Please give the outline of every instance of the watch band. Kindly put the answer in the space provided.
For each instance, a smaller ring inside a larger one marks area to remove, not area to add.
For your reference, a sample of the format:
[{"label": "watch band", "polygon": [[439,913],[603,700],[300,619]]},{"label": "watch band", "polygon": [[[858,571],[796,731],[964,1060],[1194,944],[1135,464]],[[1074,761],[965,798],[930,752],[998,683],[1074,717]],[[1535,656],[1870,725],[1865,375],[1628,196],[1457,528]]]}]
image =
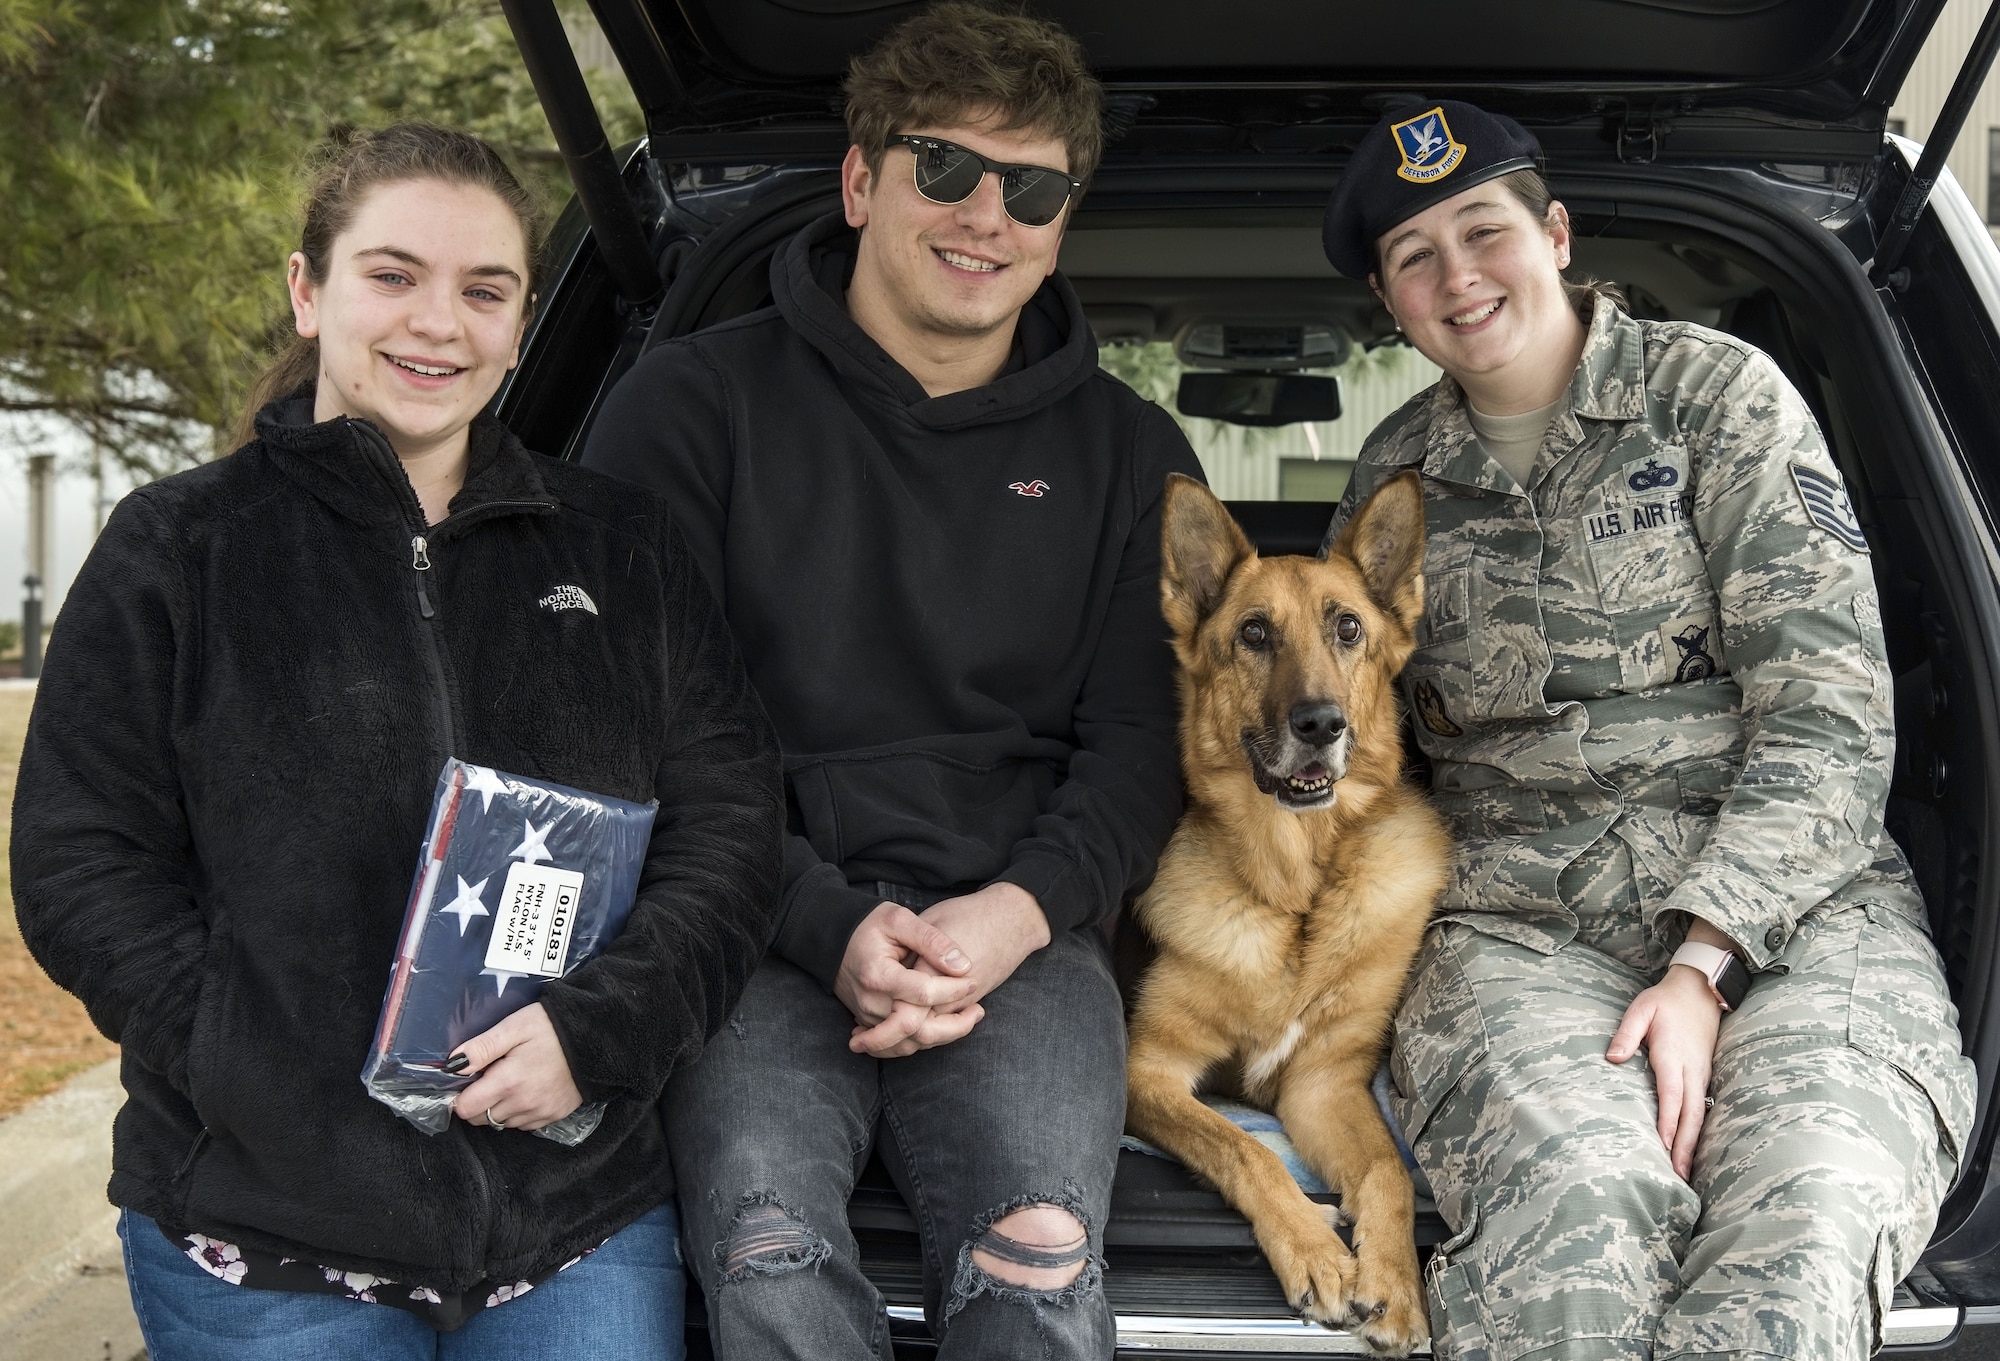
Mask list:
[{"label": "watch band", "polygon": [[1719,947],[1693,942],[1681,944],[1670,964],[1686,965],[1693,968],[1707,979],[1712,992],[1725,1012],[1733,1010],[1740,1004],[1749,986],[1749,973],[1734,952]]}]

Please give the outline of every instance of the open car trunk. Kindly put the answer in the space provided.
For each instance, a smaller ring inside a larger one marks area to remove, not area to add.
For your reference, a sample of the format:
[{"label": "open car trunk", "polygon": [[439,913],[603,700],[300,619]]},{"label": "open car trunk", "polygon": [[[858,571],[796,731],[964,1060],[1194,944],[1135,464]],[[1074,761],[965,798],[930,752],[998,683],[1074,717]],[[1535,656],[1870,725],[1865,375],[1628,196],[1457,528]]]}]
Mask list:
[{"label": "open car trunk", "polygon": [[[1078,35],[1107,85],[1108,158],[1070,224],[1062,261],[1102,342],[1180,340],[1203,319],[1318,322],[1361,348],[1393,356],[1396,338],[1364,286],[1332,275],[1317,245],[1321,208],[1348,150],[1391,99],[1461,97],[1519,116],[1540,138],[1577,232],[1574,272],[1622,285],[1638,315],[1700,321],[1769,351],[1816,411],[1872,547],[1896,692],[1897,752],[1886,822],[1915,867],[1981,1086],[1975,1131],[1924,1265],[1905,1283],[1886,1337],[1892,1346],[1937,1343],[1959,1326],[1959,1304],[2000,1312],[2000,1196],[1994,1193],[1995,1081],[2000,1071],[2000,509],[2000,256],[1956,185],[1943,181],[1890,288],[1872,288],[1865,270],[1909,173],[1912,149],[1883,143],[1884,116],[1944,0],[1555,0],[1531,8],[1442,0],[1421,10],[1245,0],[1221,23],[1194,0],[1048,0],[1037,8]],[[622,172],[665,296],[633,286],[630,249],[615,274],[574,210],[550,247],[551,283],[500,411],[530,446],[573,458],[605,393],[646,345],[765,306],[771,252],[839,200],[833,170],[846,147],[837,87],[848,58],[920,6],[913,0],[591,0],[647,116],[650,137]],[[1125,1152],[1106,1234],[1107,1282],[1126,1347],[1185,1356],[1360,1351],[1358,1341],[1296,1323],[1240,1216],[1169,1162]],[[1314,551],[1338,487],[1310,467],[1293,487],[1232,454],[1208,467],[1263,552]],[[914,1225],[878,1165],[854,1194],[850,1220],[906,1351],[924,1349]],[[1445,1230],[1425,1205],[1417,1237],[1427,1251]],[[1343,420],[1357,432],[1384,413],[1360,403]]]},{"label": "open car trunk", "polygon": [[[1374,119],[1386,90],[1464,97],[1538,121],[1551,154],[1623,139],[1650,143],[1657,125],[1679,124],[1678,149],[1749,150],[1803,160],[1868,146],[1943,0],[1547,0],[1531,7],[1439,0],[1422,7],[1326,5],[1315,0],[1250,0],[1231,7],[1226,23],[1202,0],[1047,0],[1036,9],[1077,36],[1108,87],[1113,124],[1136,144],[1230,146],[1245,129],[1263,145],[1305,150],[1343,147]],[[912,0],[599,0],[595,6],[635,88],[663,156],[711,145],[717,133],[746,148],[840,151],[837,87],[849,57],[921,6]]]},{"label": "open car trunk", "polygon": [[[2000,1198],[1986,1197],[1994,1133],[1990,1103],[2000,1055],[2000,1007],[1993,1006],[2000,893],[1993,842],[2000,802],[2000,610],[1989,508],[2000,504],[2000,404],[1959,375],[2000,372],[1990,306],[2000,306],[2000,283],[1968,276],[1950,234],[1979,228],[1962,196],[1949,184],[1918,232],[1905,291],[1876,293],[1857,257],[1900,186],[1906,160],[1892,149],[1874,168],[1771,169],[1628,166],[1609,158],[1551,176],[1577,227],[1576,272],[1623,285],[1639,314],[1695,320],[1736,334],[1771,353],[1816,410],[1872,545],[1897,693],[1898,748],[1887,822],[1914,864],[1982,1084],[1977,1132],[1927,1262],[1907,1285],[1891,1342],[1936,1341],[1957,1325],[1953,1301],[2000,1304],[2000,1284],[1972,1261],[2000,1246]],[[1278,294],[1364,343],[1387,341],[1386,321],[1361,285],[1335,277],[1318,252],[1319,211],[1332,176],[1323,160],[1112,157],[1069,230],[1063,262],[1101,335],[1146,314],[1161,335],[1204,313],[1254,312]],[[1144,1320],[1181,1319],[1179,1355],[1198,1333],[1222,1356],[1270,1346],[1340,1350],[1357,1342],[1296,1324],[1241,1218],[1172,1164],[1126,1152],[1106,1234],[1109,1289],[1130,1346],[1147,1345]],[[659,166],[640,156],[627,179],[658,212],[657,246],[669,287],[648,336],[680,334],[767,304],[769,256],[782,239],[839,201],[830,167]],[[637,350],[587,245],[571,251],[539,330],[563,312],[564,347],[534,344],[502,408],[532,446],[574,452],[601,395]],[[914,1224],[878,1168],[855,1194],[851,1215],[868,1267],[908,1337],[923,1336]],[[1333,506],[1328,501],[1237,501],[1231,507],[1265,552],[1313,552]],[[1417,1233],[1426,1249],[1444,1237],[1443,1223],[1425,1206]],[[1975,367],[1936,346],[1984,346]]]}]

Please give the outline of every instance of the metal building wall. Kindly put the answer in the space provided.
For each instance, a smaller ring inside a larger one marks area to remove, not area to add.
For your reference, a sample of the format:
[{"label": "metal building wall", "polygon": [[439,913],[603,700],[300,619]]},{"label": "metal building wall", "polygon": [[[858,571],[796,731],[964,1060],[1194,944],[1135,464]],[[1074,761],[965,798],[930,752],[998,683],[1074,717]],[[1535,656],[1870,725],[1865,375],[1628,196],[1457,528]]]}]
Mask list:
[{"label": "metal building wall", "polygon": [[[1919,143],[1925,141],[1987,8],[1987,0],[1949,0],[1890,112],[1890,119],[1904,119],[1904,135]],[[1989,142],[1995,130],[2000,130],[2000,75],[1990,73],[1948,158],[1949,169],[1976,207],[1983,212],[1990,226],[2000,214],[2000,203],[1989,203]]]},{"label": "metal building wall", "polygon": [[[1369,433],[1415,393],[1435,382],[1441,371],[1409,347],[1395,345],[1339,369],[1342,381],[1343,413],[1339,421],[1292,425],[1274,429],[1252,429],[1216,421],[1184,418],[1169,410],[1188,435],[1212,487],[1226,499],[1279,500],[1283,492],[1283,464],[1290,459],[1352,465]],[[1323,499],[1309,493],[1301,499]]]}]

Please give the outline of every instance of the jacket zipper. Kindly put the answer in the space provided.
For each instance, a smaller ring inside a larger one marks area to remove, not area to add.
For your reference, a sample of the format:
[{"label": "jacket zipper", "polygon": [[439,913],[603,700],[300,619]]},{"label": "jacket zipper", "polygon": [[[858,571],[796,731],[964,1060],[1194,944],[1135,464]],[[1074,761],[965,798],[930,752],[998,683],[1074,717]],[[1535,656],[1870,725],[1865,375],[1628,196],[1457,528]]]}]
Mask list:
[{"label": "jacket zipper", "polygon": [[[413,556],[413,569],[420,574],[430,569],[427,535],[420,535],[413,536],[412,542]],[[417,583],[417,597],[420,615],[425,619],[434,618],[435,610],[425,591],[421,575]]]},{"label": "jacket zipper", "polygon": [[438,603],[426,586],[426,575],[432,566],[429,553],[432,540],[450,528],[462,530],[472,523],[508,512],[552,510],[552,503],[532,501],[497,501],[483,503],[449,515],[434,525],[424,524],[419,507],[417,523],[423,527],[411,537],[411,564],[415,579],[415,598],[426,646],[427,657],[438,699],[440,728],[446,745],[446,756],[455,755],[459,744],[437,632]]},{"label": "jacket zipper", "polygon": [[[426,574],[431,570],[430,541],[450,525],[462,530],[468,523],[506,512],[551,509],[550,503],[529,501],[486,502],[451,515],[411,536],[411,567],[414,574],[417,608],[440,715],[440,724],[447,746],[447,755],[455,754],[458,740],[437,630],[438,608],[426,586]],[[471,1148],[468,1161],[480,1203],[488,1209],[488,1221],[494,1199],[483,1159],[476,1148]]]},{"label": "jacket zipper", "polygon": [[375,466],[402,507],[406,523],[412,527],[410,547],[417,613],[436,699],[437,721],[445,757],[455,755],[460,744],[437,631],[438,602],[427,587],[425,574],[431,569],[430,542],[450,526],[461,527],[502,512],[554,510],[553,502],[507,501],[483,503],[449,515],[434,525],[430,525],[392,447],[381,433],[368,423],[357,420],[350,425],[358,440],[373,453]]},{"label": "jacket zipper", "polygon": [[459,745],[446,674],[437,633],[437,609],[426,588],[426,575],[432,566],[428,555],[428,534],[420,533],[412,536],[412,568],[415,574],[415,593],[425,654],[436,698],[437,717],[446,757],[454,755]]},{"label": "jacket zipper", "polygon": [[[354,427],[361,439],[378,453],[377,466],[402,504],[406,522],[414,526],[410,546],[416,606],[436,702],[439,728],[447,757],[456,753],[459,743],[437,628],[438,605],[427,585],[431,540],[451,525],[461,529],[481,519],[512,511],[554,511],[554,503],[534,501],[487,502],[449,515],[434,525],[429,524],[391,446],[372,426],[357,422]],[[467,1160],[488,1225],[489,1240],[494,1199],[490,1179],[477,1148],[467,1147]],[[188,1166],[208,1135],[205,1129],[188,1157]]]},{"label": "jacket zipper", "polygon": [[[425,652],[437,701],[440,729],[445,740],[447,756],[456,754],[458,739],[437,629],[437,607],[426,587],[426,574],[430,571],[429,538],[453,516],[411,537],[411,565],[415,578],[415,594]],[[487,1239],[490,1247],[494,1199],[481,1153],[467,1140],[467,1162],[487,1227]]]}]

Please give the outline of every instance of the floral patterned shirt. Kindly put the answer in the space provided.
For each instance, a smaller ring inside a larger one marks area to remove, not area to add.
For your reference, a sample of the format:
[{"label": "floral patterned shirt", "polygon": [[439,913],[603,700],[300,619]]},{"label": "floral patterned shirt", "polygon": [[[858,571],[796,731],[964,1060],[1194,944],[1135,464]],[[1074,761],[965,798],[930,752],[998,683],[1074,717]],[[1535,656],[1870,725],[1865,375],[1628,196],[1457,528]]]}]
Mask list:
[{"label": "floral patterned shirt", "polygon": [[167,1239],[205,1271],[226,1283],[254,1288],[337,1295],[364,1302],[386,1305],[414,1313],[440,1331],[454,1331],[480,1310],[494,1307],[528,1292],[588,1257],[595,1249],[589,1249],[557,1267],[524,1280],[485,1281],[462,1291],[448,1292],[367,1273],[310,1264],[300,1260],[237,1246],[199,1233],[184,1232],[160,1226]]}]

